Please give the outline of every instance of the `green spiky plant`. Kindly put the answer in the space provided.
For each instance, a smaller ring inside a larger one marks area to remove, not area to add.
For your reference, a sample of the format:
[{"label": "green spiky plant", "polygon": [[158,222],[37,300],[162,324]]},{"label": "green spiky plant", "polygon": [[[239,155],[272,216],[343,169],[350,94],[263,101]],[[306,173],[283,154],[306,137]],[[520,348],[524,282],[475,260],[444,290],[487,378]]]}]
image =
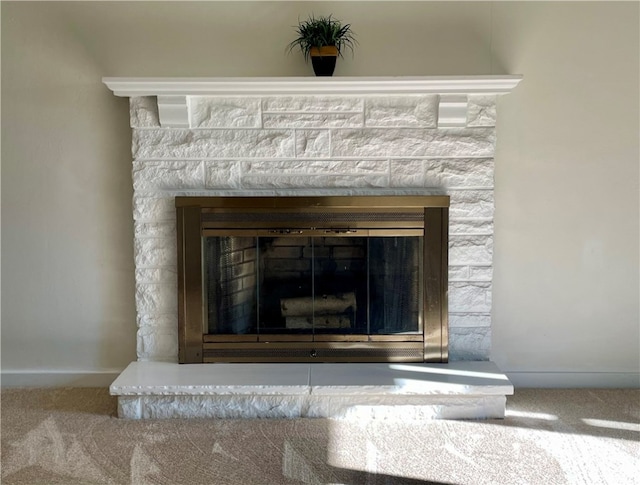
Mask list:
[{"label": "green spiky plant", "polygon": [[343,24],[338,20],[334,19],[331,15],[315,17],[311,15],[308,20],[300,21],[296,30],[298,37],[288,45],[289,52],[298,46],[303,54],[306,62],[308,62],[311,50],[317,48],[328,46],[336,46],[339,57],[343,57],[342,53],[345,48],[349,49],[353,52],[353,48],[357,44],[350,24]]}]

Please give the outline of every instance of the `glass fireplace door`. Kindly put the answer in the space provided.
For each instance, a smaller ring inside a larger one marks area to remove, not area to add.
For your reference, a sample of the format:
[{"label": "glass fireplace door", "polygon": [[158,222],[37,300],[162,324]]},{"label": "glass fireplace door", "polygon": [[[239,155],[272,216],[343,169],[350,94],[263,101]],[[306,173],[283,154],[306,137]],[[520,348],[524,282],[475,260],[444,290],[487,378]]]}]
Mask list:
[{"label": "glass fireplace door", "polygon": [[205,302],[205,333],[212,335],[244,335],[248,338],[268,335],[273,340],[286,335],[288,340],[317,335],[347,335],[368,340],[370,335],[420,334],[421,274],[422,236],[301,236],[297,235],[249,236],[210,235],[203,238],[203,267]]},{"label": "glass fireplace door", "polygon": [[178,349],[180,363],[254,362],[446,362],[448,355],[448,196],[279,196],[275,197],[176,197],[178,281]]}]

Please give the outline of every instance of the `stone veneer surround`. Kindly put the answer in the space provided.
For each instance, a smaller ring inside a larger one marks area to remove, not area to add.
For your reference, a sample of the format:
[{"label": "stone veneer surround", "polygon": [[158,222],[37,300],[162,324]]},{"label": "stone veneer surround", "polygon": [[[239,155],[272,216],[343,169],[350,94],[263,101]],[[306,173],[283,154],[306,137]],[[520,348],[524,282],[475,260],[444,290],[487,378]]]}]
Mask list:
[{"label": "stone veneer surround", "polygon": [[[130,96],[130,119],[133,132],[133,199],[138,361],[177,361],[177,329],[176,246],[174,196],[181,195],[240,196],[273,195],[373,195],[446,194],[451,195],[449,263],[449,360],[488,360],[490,351],[493,232],[493,184],[496,108],[496,95],[507,93],[520,79],[506,76],[508,88],[492,89],[484,84],[493,77],[472,78],[452,78],[448,84],[440,78],[424,78],[428,88],[388,89],[403,84],[393,79],[367,90],[366,78],[357,82],[358,89],[332,89],[332,80],[306,81],[302,90],[290,93],[258,88],[243,91],[243,86],[257,86],[249,80],[240,81],[234,95],[233,82],[210,80],[209,88],[186,87],[186,94],[162,87],[154,97],[153,90],[131,89],[132,80],[104,79],[117,95]],[[127,92],[118,92],[117,82],[130,88]],[[442,81],[445,87],[431,86],[430,80]],[[463,88],[455,80],[469,80]],[[225,92],[215,88],[224,82]]]}]

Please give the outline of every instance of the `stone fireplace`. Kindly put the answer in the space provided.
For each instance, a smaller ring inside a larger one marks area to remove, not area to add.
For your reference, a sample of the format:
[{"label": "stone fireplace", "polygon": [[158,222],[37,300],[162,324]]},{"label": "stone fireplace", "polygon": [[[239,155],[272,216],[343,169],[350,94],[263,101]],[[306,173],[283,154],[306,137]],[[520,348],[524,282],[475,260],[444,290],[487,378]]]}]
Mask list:
[{"label": "stone fireplace", "polygon": [[450,199],[447,272],[448,320],[446,328],[449,361],[487,361],[490,355],[493,230],[493,167],[497,97],[511,91],[520,82],[520,76],[475,76],[467,77],[391,78],[145,79],[105,78],[104,83],[118,96],[130,97],[134,196],[133,203],[138,362],[178,363],[178,255],[176,228],[176,197],[346,197],[446,196]]}]

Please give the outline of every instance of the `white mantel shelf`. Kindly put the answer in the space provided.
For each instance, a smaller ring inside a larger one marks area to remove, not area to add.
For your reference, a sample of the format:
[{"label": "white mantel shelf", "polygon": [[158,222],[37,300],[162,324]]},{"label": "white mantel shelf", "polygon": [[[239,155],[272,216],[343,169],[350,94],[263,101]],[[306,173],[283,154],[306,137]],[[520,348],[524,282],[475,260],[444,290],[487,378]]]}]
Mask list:
[{"label": "white mantel shelf", "polygon": [[516,87],[523,77],[518,75],[506,75],[502,76],[442,76],[420,77],[269,77],[243,78],[140,78],[104,77],[103,82],[117,96],[127,97],[144,96],[244,96],[279,95],[338,95],[431,94],[506,94]]},{"label": "white mantel shelf", "polygon": [[518,75],[503,76],[445,76],[423,77],[308,77],[236,78],[125,78],[105,77],[102,82],[118,97],[157,97],[158,112],[160,125],[165,128],[191,128],[190,99],[194,97],[224,97],[231,98],[269,96],[393,96],[438,95],[439,127],[465,126],[467,117],[468,95],[501,95],[509,93],[523,78]]}]

